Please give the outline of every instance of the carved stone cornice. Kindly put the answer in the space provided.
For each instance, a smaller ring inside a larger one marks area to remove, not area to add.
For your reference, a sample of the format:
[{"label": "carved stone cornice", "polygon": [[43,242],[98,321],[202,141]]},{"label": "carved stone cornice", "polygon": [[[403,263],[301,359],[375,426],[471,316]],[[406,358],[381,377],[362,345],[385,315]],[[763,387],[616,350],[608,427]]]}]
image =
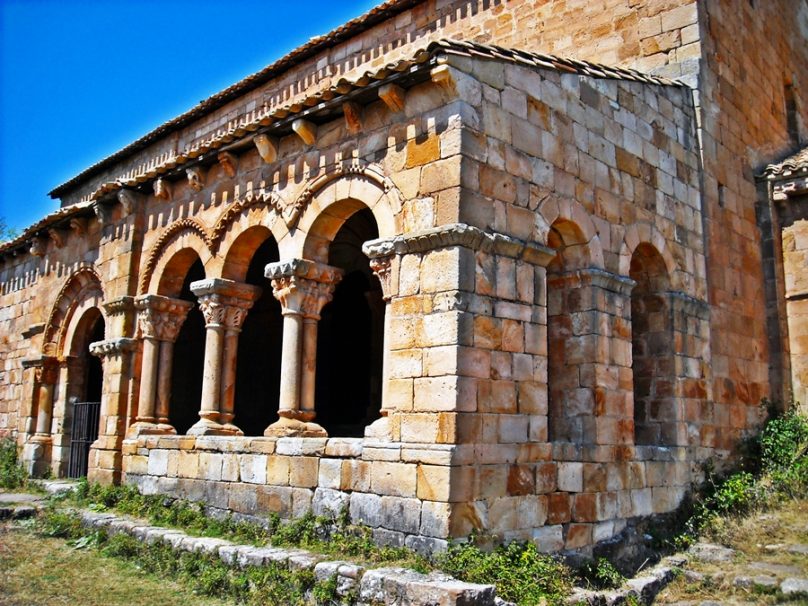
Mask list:
[{"label": "carved stone cornice", "polygon": [[551,275],[547,277],[547,282],[548,286],[559,287],[578,287],[591,285],[626,296],[630,295],[636,283],[633,279],[606,271],[598,268],[587,268]]},{"label": "carved stone cornice", "polygon": [[325,264],[303,259],[292,259],[268,264],[265,269],[265,276],[272,281],[274,296],[281,302],[284,314],[300,314],[307,318],[319,319],[319,314],[323,307],[332,299],[334,290],[337,284],[341,280],[343,273],[341,269]]},{"label": "carved stone cornice", "polygon": [[138,345],[135,339],[123,337],[119,337],[91,343],[89,349],[91,355],[102,358],[118,356],[134,351]]},{"label": "carved stone cornice", "polygon": [[371,259],[389,256],[393,254],[401,255],[426,252],[442,248],[458,246],[504,256],[537,265],[546,266],[556,254],[554,250],[538,243],[525,241],[496,232],[488,232],[473,226],[461,223],[455,223],[417,232],[413,232],[391,238],[371,240],[363,244],[363,252]]},{"label": "carved stone cornice", "polygon": [[134,300],[134,306],[138,313],[138,325],[140,336],[146,338],[152,338],[162,341],[175,341],[188,313],[193,306],[192,302],[156,295],[141,295]]},{"label": "carved stone cornice", "polygon": [[135,309],[135,298],[131,296],[124,296],[104,303],[103,307],[108,316],[112,317],[122,315]]},{"label": "carved stone cornice", "polygon": [[230,331],[239,331],[248,311],[260,296],[262,291],[260,287],[220,278],[211,278],[194,282],[190,286],[193,293],[198,297],[200,310],[202,311],[207,326],[214,327],[222,327]]}]

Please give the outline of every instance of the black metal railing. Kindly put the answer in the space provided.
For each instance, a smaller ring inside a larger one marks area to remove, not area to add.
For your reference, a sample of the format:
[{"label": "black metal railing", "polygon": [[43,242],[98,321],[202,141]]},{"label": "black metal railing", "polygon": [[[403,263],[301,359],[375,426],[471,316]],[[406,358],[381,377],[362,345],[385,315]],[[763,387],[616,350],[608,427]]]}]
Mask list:
[{"label": "black metal railing", "polygon": [[97,439],[99,428],[100,402],[81,402],[73,404],[73,413],[70,454],[67,477],[76,478],[86,476],[87,472],[90,446]]}]

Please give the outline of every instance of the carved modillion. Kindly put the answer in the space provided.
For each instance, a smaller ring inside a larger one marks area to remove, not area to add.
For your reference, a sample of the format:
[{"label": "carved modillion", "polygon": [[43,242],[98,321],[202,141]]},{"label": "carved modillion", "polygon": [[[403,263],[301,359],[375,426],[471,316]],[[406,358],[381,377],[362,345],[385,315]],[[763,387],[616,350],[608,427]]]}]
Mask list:
[{"label": "carved modillion", "polygon": [[186,172],[189,186],[195,191],[198,192],[204,189],[206,172],[199,166],[195,166],[186,169]]},{"label": "carved modillion", "polygon": [[278,143],[276,139],[264,134],[254,136],[253,141],[262,159],[265,163],[272,163],[277,159],[278,149]]},{"label": "carved modillion", "polygon": [[65,242],[65,235],[63,231],[57,228],[50,228],[47,232],[49,237],[54,243],[56,247],[60,249],[64,246]]},{"label": "carved modillion", "polygon": [[403,88],[393,83],[389,83],[379,88],[379,97],[392,112],[398,112],[403,110],[404,108],[406,92]]},{"label": "carved modillion", "polygon": [[343,109],[346,127],[348,131],[354,134],[360,132],[362,127],[361,114],[362,108],[356,103],[351,101],[343,103]]},{"label": "carved modillion", "polygon": [[155,198],[166,201],[170,201],[172,197],[171,187],[170,184],[163,179],[159,178],[153,182],[153,190]]},{"label": "carved modillion", "polygon": [[302,119],[293,120],[292,128],[305,144],[310,145],[316,141],[317,131],[317,126],[312,122]]},{"label": "carved modillion", "polygon": [[238,157],[231,153],[225,151],[219,153],[217,157],[220,164],[227,175],[232,178],[236,175],[238,163]]}]

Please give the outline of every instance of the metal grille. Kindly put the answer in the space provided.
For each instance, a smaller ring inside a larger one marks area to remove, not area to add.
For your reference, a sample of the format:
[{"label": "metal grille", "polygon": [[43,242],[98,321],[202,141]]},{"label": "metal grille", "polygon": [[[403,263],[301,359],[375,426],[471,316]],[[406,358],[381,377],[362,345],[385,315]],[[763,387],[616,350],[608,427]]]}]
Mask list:
[{"label": "metal grille", "polygon": [[98,432],[100,408],[101,402],[83,402],[73,404],[73,413],[70,454],[68,469],[68,477],[75,478],[86,476],[88,464],[90,446],[98,438]]}]

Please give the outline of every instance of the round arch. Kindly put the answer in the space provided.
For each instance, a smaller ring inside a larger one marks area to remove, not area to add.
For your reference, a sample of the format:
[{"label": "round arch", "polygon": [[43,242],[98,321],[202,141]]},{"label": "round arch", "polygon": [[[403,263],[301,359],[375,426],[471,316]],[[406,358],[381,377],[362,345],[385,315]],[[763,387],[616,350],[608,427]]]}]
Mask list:
[{"label": "round arch", "polygon": [[272,231],[266,226],[259,224],[250,226],[245,229],[232,229],[228,231],[234,235],[232,241],[225,250],[223,263],[220,277],[239,282],[244,282],[246,278],[250,264],[255,253],[266,240],[274,237]]},{"label": "round arch", "polygon": [[674,289],[682,289],[682,284],[678,265],[672,254],[665,238],[655,226],[647,223],[630,224],[626,229],[624,238],[620,248],[619,259],[619,274],[629,276],[631,269],[632,259],[636,250],[642,245],[652,248],[660,257],[663,262],[670,281],[670,287]]},{"label": "round arch", "polygon": [[328,255],[328,246],[344,223],[355,213],[365,208],[370,209],[378,227],[379,237],[392,237],[397,235],[396,218],[401,209],[401,194],[389,180],[373,167],[361,167],[352,172],[338,171],[323,175],[314,180],[295,203],[306,208],[299,222],[298,228],[306,234],[302,246],[301,257],[325,262]]},{"label": "round arch", "polygon": [[139,294],[153,293],[164,294],[158,290],[168,267],[172,262],[180,264],[175,268],[169,268],[170,271],[179,270],[190,256],[183,251],[189,251],[193,253],[194,257],[185,268],[185,272],[196,259],[200,259],[208,274],[214,256],[211,247],[210,237],[204,226],[195,219],[184,219],[171,224],[161,235],[148,254],[139,287]]},{"label": "round arch", "polygon": [[[602,245],[596,228],[589,214],[581,204],[573,199],[553,197],[551,196],[538,207],[538,215],[541,220],[538,223],[538,234],[541,243],[552,247],[554,225],[557,231],[561,225],[566,233],[560,234],[568,239],[574,236],[576,246],[585,246],[588,254],[588,262],[590,267],[605,269],[604,255]],[[573,241],[563,243],[568,246]]]},{"label": "round arch", "polygon": [[58,294],[48,319],[44,333],[43,346],[45,355],[59,356],[62,360],[68,353],[66,349],[66,343],[70,343],[78,322],[83,312],[95,306],[103,316],[103,308],[104,294],[100,278],[92,267],[82,267],[70,276]]}]

